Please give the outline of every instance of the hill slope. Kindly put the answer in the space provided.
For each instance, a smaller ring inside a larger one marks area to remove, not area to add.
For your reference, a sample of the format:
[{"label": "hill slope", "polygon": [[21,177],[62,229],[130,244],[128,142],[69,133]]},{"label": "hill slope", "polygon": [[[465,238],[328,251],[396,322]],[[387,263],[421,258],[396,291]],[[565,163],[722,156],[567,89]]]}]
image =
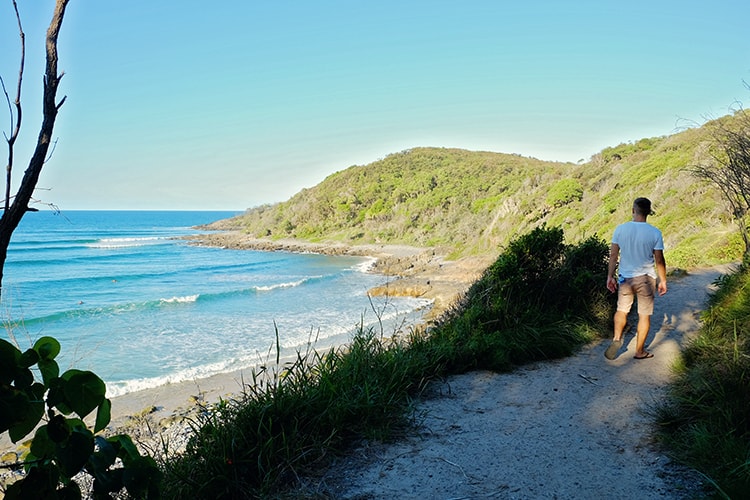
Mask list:
[{"label": "hill slope", "polygon": [[332,242],[350,244],[393,243],[435,248],[454,257],[476,254],[495,254],[515,236],[542,224],[561,226],[570,242],[596,234],[607,240],[616,224],[629,219],[632,200],[641,195],[652,199],[656,213],[649,221],[664,231],[667,261],[670,266],[691,267],[716,264],[740,258],[742,244],[718,190],[684,170],[702,160],[711,123],[697,129],[691,129],[669,136],[646,139],[605,149],[583,164],[550,162],[509,154],[440,148],[416,148],[396,153],[368,165],[354,166],[333,174],[313,188],[304,189],[285,202],[253,208],[243,215],[213,224],[211,229],[239,229],[256,238],[292,238],[315,242]]}]

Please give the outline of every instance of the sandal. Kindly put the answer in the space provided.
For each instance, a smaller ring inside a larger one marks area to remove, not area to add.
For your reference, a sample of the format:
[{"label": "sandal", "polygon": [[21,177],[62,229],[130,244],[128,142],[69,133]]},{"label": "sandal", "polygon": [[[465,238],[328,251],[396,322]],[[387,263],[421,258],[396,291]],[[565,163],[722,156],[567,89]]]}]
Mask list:
[{"label": "sandal", "polygon": [[610,360],[614,360],[617,356],[617,354],[623,343],[622,339],[621,340],[613,341],[607,349],[604,354],[605,357]]}]

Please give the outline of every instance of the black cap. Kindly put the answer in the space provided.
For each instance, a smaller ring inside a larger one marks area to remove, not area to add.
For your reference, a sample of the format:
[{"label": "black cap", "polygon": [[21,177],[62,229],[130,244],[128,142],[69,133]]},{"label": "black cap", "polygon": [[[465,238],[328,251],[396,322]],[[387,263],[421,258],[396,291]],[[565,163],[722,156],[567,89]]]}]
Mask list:
[{"label": "black cap", "polygon": [[640,197],[635,199],[634,204],[637,208],[638,212],[643,215],[653,215],[654,213],[651,208],[651,202],[648,198]]}]

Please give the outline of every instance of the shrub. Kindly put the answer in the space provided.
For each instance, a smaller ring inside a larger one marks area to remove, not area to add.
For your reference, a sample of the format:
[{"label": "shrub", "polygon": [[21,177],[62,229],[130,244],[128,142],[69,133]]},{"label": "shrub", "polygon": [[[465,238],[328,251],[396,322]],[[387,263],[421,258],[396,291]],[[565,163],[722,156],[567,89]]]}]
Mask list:
[{"label": "shrub", "polygon": [[[55,357],[60,353],[60,344],[53,337],[42,337],[29,349],[23,353],[12,344],[0,338],[0,432],[7,431],[14,444],[36,430],[23,462],[15,465],[24,468],[26,475],[6,488],[5,495],[6,500],[32,498],[81,498],[81,489],[72,478],[83,471],[93,476],[93,498],[110,498],[110,493],[118,492],[124,488],[133,496],[158,496],[160,472],[152,458],[141,456],[127,435],[118,435],[106,439],[94,434],[105,428],[110,420],[110,402],[105,396],[106,387],[103,381],[93,372],[71,369],[60,375]],[[96,417],[93,433],[83,419],[96,409]],[[34,380],[31,367],[36,367],[42,375],[42,382]],[[122,467],[114,467],[117,459],[122,461]],[[67,418],[74,412],[78,418]],[[39,425],[46,416],[47,423]]]},{"label": "shrub", "polygon": [[578,180],[570,178],[566,178],[558,181],[550,187],[549,191],[545,200],[545,203],[549,206],[557,208],[564,206],[575,201],[581,201],[583,196],[583,188]]},{"label": "shrub", "polygon": [[515,365],[533,360],[555,358],[568,355],[584,342],[591,339],[590,325],[602,324],[607,321],[612,311],[612,301],[604,287],[607,270],[608,247],[604,242],[595,238],[588,239],[575,246],[564,245],[562,229],[542,226],[511,242],[508,248],[469,290],[463,300],[435,329],[434,336],[444,337],[457,346],[449,369],[457,371],[476,368],[483,368],[502,371],[511,369]]}]

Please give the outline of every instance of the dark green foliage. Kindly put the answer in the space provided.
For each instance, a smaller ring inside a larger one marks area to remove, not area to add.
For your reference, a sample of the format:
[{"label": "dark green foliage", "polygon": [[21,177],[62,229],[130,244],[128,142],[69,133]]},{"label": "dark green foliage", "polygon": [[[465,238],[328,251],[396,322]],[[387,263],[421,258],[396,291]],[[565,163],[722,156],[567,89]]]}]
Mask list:
[{"label": "dark green foliage", "polygon": [[710,301],[710,306],[704,314],[704,324],[699,334],[686,348],[683,354],[683,365],[676,380],[670,387],[670,398],[657,410],[657,419],[661,426],[661,437],[679,459],[702,471],[727,498],[744,498],[750,488],[750,376],[750,308],[750,268],[744,267],[737,272],[724,277],[718,282],[719,288]]},{"label": "dark green foliage", "polygon": [[602,325],[612,312],[611,299],[606,293],[603,284],[606,280],[608,248],[605,242],[592,238],[572,246],[563,243],[563,229],[540,227],[513,241],[508,248],[474,285],[470,288],[460,306],[437,327],[433,336],[449,338],[459,347],[453,361],[455,370],[482,368],[497,370],[509,370],[515,365],[533,360],[555,358],[569,355],[584,342],[591,339],[589,325]]},{"label": "dark green foliage", "polygon": [[581,184],[578,180],[571,178],[564,178],[552,185],[545,200],[548,205],[557,208],[564,206],[575,201],[581,201],[583,196],[583,188]]},{"label": "dark green foliage", "polygon": [[[95,498],[106,498],[124,488],[134,497],[157,498],[160,473],[155,462],[149,457],[141,457],[129,437],[122,435],[106,439],[93,435],[106,427],[110,420],[110,402],[105,396],[106,387],[103,381],[92,372],[71,369],[59,376],[59,368],[55,359],[61,350],[56,338],[42,337],[29,349],[23,353],[10,343],[0,338],[0,432],[8,431],[11,440],[16,443],[36,429],[29,452],[16,467],[23,467],[26,473],[23,478],[8,486],[5,492],[5,499],[46,498],[81,498],[81,490],[72,478],[84,470],[94,477],[93,494]],[[93,432],[82,419],[96,410],[96,417]],[[31,369],[35,364],[42,376],[42,382],[35,381]],[[113,468],[117,458],[122,460],[123,467]],[[39,425],[46,414],[47,423]],[[79,418],[67,418],[74,412]]]}]

